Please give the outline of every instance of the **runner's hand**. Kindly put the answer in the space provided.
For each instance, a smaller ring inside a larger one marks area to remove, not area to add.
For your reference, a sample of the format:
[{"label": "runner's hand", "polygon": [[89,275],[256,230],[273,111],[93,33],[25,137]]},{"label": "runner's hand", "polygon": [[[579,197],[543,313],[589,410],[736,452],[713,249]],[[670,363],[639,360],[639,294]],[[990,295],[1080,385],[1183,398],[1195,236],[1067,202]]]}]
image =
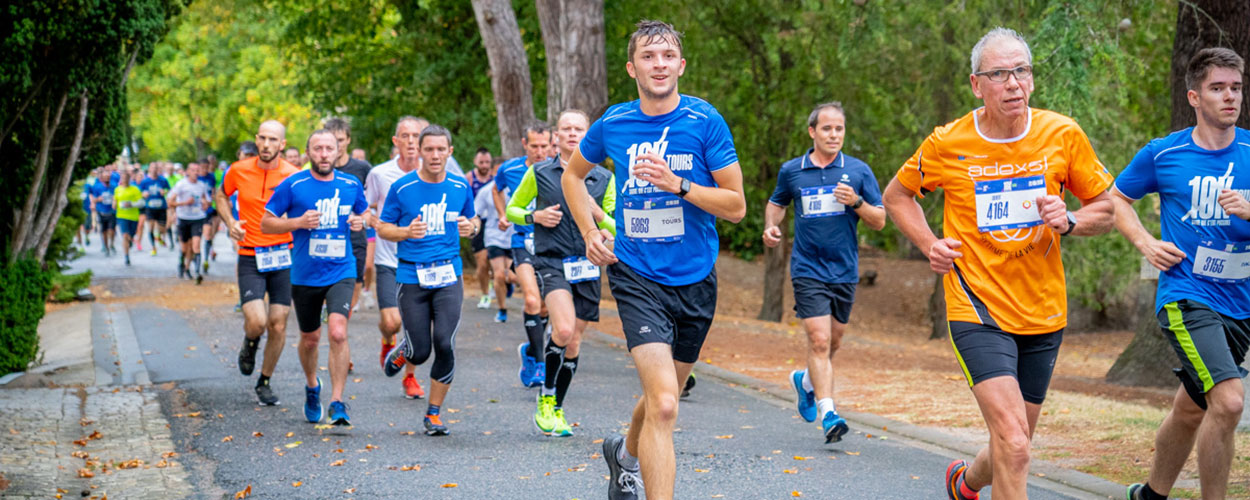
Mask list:
[{"label": "runner's hand", "polygon": [[421,239],[426,235],[428,228],[428,224],[422,220],[421,216],[419,215],[413,219],[408,227],[409,238],[414,239]]},{"label": "runner's hand", "polygon": [[1070,223],[1067,218],[1067,207],[1062,198],[1056,195],[1045,195],[1036,199],[1038,210],[1043,222],[1057,232],[1062,233],[1068,231]]},{"label": "runner's hand", "polygon": [[587,250],[586,257],[594,264],[598,266],[606,266],[618,262],[614,254],[614,240],[610,232],[605,229],[595,229],[586,232],[585,237],[585,245]]},{"label": "runner's hand", "polygon": [[770,248],[775,247],[781,242],[783,235],[781,229],[777,226],[770,226],[765,229],[762,236],[764,244]]},{"label": "runner's hand", "polygon": [[512,224],[504,218],[500,218],[497,225],[500,231],[507,231]]},{"label": "runner's hand", "polygon": [[837,202],[849,207],[858,201],[859,196],[852,187],[844,183],[839,182],[834,191],[834,196]]},{"label": "runner's hand", "polygon": [[244,220],[236,220],[234,224],[228,226],[228,234],[231,239],[235,241],[241,241],[245,238]]},{"label": "runner's hand", "polygon": [[653,153],[637,155],[636,162],[631,169],[631,174],[637,179],[649,182],[660,190],[670,193],[678,193],[681,187],[682,179],[671,171],[667,163],[660,155]]},{"label": "runner's hand", "polygon": [[962,246],[961,242],[952,238],[943,238],[934,242],[929,249],[928,256],[932,270],[940,274],[946,274],[952,269],[954,260],[964,255],[956,249]]},{"label": "runner's hand", "polygon": [[540,224],[545,227],[552,228],[556,227],[562,219],[562,214],[559,203],[543,209],[533,212],[532,216],[535,223]]},{"label": "runner's hand", "polygon": [[365,223],[365,218],[360,215],[349,215],[347,221],[352,231],[358,231],[363,230]]},{"label": "runner's hand", "polygon": [[314,210],[309,210],[297,219],[298,226],[297,227],[301,229],[306,229],[310,230],[318,228],[320,225],[320,213]]},{"label": "runner's hand", "polygon": [[1234,215],[1244,220],[1250,220],[1250,203],[1239,192],[1228,189],[1222,189],[1218,197],[1218,201],[1221,206],[1226,212]]},{"label": "runner's hand", "polygon": [[473,221],[462,215],[457,218],[458,229],[460,237],[469,238],[474,237],[474,226]]},{"label": "runner's hand", "polygon": [[1142,254],[1146,257],[1148,262],[1160,271],[1166,271],[1182,261],[1187,255],[1172,243],[1151,237],[1147,237],[1139,242],[1135,242],[1135,245]]}]

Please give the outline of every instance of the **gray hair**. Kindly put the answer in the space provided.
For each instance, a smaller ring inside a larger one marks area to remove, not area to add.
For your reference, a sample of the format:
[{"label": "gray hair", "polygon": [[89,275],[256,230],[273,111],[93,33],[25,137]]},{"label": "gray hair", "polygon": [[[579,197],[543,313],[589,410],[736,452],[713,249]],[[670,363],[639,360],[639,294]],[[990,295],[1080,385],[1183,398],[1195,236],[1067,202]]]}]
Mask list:
[{"label": "gray hair", "polygon": [[1003,40],[1011,40],[1019,43],[1024,48],[1029,64],[1032,65],[1032,54],[1028,44],[1023,37],[1013,29],[1001,27],[995,27],[987,33],[974,45],[970,56],[971,70],[974,74],[980,71],[980,67],[983,49],[995,42]]}]

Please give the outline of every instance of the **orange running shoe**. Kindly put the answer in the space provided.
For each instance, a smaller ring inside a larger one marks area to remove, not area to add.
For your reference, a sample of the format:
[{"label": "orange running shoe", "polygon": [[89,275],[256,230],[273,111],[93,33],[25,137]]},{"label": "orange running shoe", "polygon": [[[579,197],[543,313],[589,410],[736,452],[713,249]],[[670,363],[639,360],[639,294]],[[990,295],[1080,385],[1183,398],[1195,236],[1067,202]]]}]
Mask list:
[{"label": "orange running shoe", "polygon": [[406,396],[409,399],[420,399],[424,397],[425,393],[413,374],[407,374],[402,381]]},{"label": "orange running shoe", "polygon": [[444,436],[449,434],[448,428],[442,424],[440,415],[436,415],[426,414],[424,420],[424,424],[427,436]]}]

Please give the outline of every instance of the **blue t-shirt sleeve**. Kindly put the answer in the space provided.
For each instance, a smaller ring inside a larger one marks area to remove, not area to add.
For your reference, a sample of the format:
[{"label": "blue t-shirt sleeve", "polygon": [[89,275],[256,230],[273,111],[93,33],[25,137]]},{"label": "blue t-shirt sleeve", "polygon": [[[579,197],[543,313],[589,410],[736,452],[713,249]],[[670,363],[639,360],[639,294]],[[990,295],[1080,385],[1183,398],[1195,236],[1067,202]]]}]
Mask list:
[{"label": "blue t-shirt sleeve", "polygon": [[769,199],[770,202],[781,207],[786,207],[793,201],[789,179],[790,175],[785,166],[783,165],[778,174],[778,178],[775,190]]},{"label": "blue t-shirt sleeve", "polygon": [[603,117],[595,121],[589,128],[579,144],[579,149],[583,158],[592,163],[598,164],[603,163],[606,159],[606,155],[605,146],[603,140]]},{"label": "blue t-shirt sleeve", "polygon": [[365,197],[363,185],[357,183],[356,196],[352,208],[353,213],[357,214],[361,214],[368,209],[368,203]]},{"label": "blue t-shirt sleeve", "polygon": [[721,114],[717,113],[712,115],[708,123],[704,146],[704,159],[709,171],[716,171],[738,162],[738,158],[731,133]]},{"label": "blue t-shirt sleeve", "polygon": [[401,202],[398,197],[397,192],[400,184],[394,182],[389,189],[382,211],[378,218],[383,222],[397,224],[401,214]]},{"label": "blue t-shirt sleeve", "polygon": [[291,201],[291,192],[289,178],[274,188],[270,200],[266,203],[265,210],[276,216],[282,216],[286,214],[289,209]]},{"label": "blue t-shirt sleeve", "polygon": [[476,216],[473,193],[469,186],[465,186],[464,191],[464,204],[460,212],[461,215],[467,218],[472,218]]},{"label": "blue t-shirt sleeve", "polygon": [[859,191],[860,196],[864,199],[865,203],[875,206],[882,206],[883,204],[879,184],[872,171],[866,164],[863,168],[862,184]]},{"label": "blue t-shirt sleeve", "polygon": [[1135,200],[1141,199],[1145,195],[1158,190],[1153,148],[1151,143],[1142,148],[1134,157],[1127,167],[1121,172],[1114,182],[1115,187],[1126,196]]}]

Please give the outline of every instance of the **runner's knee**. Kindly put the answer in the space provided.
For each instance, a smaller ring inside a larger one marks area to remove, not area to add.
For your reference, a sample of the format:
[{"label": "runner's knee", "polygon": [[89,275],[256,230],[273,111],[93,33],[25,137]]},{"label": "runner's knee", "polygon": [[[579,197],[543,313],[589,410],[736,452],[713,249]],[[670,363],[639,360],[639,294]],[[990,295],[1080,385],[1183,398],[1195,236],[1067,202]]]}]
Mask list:
[{"label": "runner's knee", "polygon": [[672,425],[676,421],[678,412],[678,403],[676,394],[665,393],[661,394],[647,395],[646,400],[646,420]]},{"label": "runner's knee", "polygon": [[1244,395],[1241,391],[1225,390],[1218,390],[1226,383],[1221,383],[1207,393],[1207,413],[1222,420],[1239,421],[1244,407]]}]

